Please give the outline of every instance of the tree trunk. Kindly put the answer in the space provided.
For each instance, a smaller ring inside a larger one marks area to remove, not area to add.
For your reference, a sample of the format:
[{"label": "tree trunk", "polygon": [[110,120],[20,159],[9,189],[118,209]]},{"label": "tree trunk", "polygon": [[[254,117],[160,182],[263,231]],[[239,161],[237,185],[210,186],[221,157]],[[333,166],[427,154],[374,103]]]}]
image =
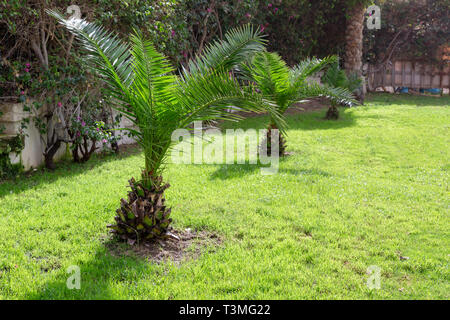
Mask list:
[{"label": "tree trunk", "polygon": [[334,104],[332,104],[329,108],[326,114],[325,118],[328,120],[337,120],[339,117],[339,111],[338,107]]},{"label": "tree trunk", "polygon": [[[279,130],[277,126],[274,123],[270,124],[268,128],[266,137],[264,141],[262,143],[266,144],[267,155],[271,155],[272,151],[271,143],[272,141],[272,135],[271,131],[274,130]],[[278,139],[278,144],[279,156],[281,157],[287,155],[286,150],[286,141],[281,132],[279,132]]]},{"label": "tree trunk", "polygon": [[360,76],[361,75],[362,63],[363,35],[364,21],[365,5],[361,3],[356,3],[353,7],[349,9],[346,30],[346,40],[345,63],[345,68],[347,75],[354,73],[356,73]]},{"label": "tree trunk", "polygon": [[44,155],[45,161],[45,166],[47,169],[54,170],[55,168],[54,160],[53,159],[56,153],[59,149],[61,145],[61,142],[62,141],[58,140],[47,150],[46,151]]},{"label": "tree trunk", "polygon": [[[363,34],[364,22],[365,4],[359,2],[349,9],[346,30],[346,38],[345,61],[344,66],[347,75],[356,74],[360,77],[362,76],[362,65],[363,43]],[[359,88],[357,91],[357,98],[361,103],[364,99],[363,89]]]}]

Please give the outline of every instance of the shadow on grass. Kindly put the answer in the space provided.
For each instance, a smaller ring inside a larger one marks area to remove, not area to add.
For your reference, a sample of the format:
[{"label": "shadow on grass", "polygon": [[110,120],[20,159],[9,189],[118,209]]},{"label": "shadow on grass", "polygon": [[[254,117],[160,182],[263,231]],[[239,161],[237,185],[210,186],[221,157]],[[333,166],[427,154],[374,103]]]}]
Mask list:
[{"label": "shadow on grass", "polygon": [[9,179],[0,181],[0,199],[9,194],[18,194],[26,190],[50,184],[62,178],[74,176],[93,170],[106,163],[138,154],[140,151],[139,147],[135,146],[117,155],[115,154],[110,154],[106,155],[98,154],[94,155],[92,159],[85,163],[75,163],[70,160],[63,160],[55,163],[57,169],[50,171],[44,168],[41,168],[34,172],[32,171],[20,174],[19,176],[14,179]]},{"label": "shadow on grass", "polygon": [[[237,178],[241,178],[246,176],[256,174],[261,174],[260,169],[266,167],[258,164],[247,164],[234,164],[228,165],[224,164],[219,166],[216,171],[211,174],[209,178],[211,180],[225,180]],[[274,174],[284,173],[292,175],[306,175],[328,177],[332,175],[328,172],[317,169],[288,168],[279,168],[277,173]],[[289,158],[281,158],[280,163],[285,161]]]},{"label": "shadow on grass", "polygon": [[301,114],[291,115],[287,117],[287,121],[289,126],[288,133],[289,137],[289,130],[336,130],[344,128],[351,127],[357,125],[357,117],[354,113],[352,108],[346,108],[342,107],[339,108],[340,114],[340,118],[337,120],[329,120],[325,119],[326,110],[315,111]]},{"label": "shadow on grass", "polygon": [[80,290],[67,288],[67,281],[74,273],[66,273],[66,270],[60,270],[63,272],[47,283],[42,290],[35,292],[31,292],[24,298],[34,300],[63,299],[116,299],[120,293],[115,293],[111,291],[111,282],[127,282],[126,286],[133,286],[133,281],[137,281],[149,273],[149,269],[154,268],[153,272],[160,272],[161,268],[148,262],[147,260],[132,254],[119,256],[112,253],[109,248],[110,245],[118,245],[114,240],[109,240],[102,245],[100,245],[96,252],[90,260],[72,264],[80,267]]},{"label": "shadow on grass", "polygon": [[[357,124],[356,120],[357,118],[352,111],[352,108],[340,107],[340,119],[336,120],[325,120],[326,109],[296,113],[290,113],[286,114],[286,118],[288,126],[288,131],[297,129],[306,130],[314,130],[319,129],[323,130],[334,129],[339,129],[356,125]],[[269,117],[266,115],[256,115],[239,122],[225,122],[220,124],[223,133],[227,129],[241,129],[245,130],[250,129],[266,129],[269,122]]]}]

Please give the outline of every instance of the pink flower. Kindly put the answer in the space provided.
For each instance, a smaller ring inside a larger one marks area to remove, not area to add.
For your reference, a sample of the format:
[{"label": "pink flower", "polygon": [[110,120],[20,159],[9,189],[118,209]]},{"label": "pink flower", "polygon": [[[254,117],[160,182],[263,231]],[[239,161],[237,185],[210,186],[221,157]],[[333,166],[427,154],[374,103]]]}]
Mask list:
[{"label": "pink flower", "polygon": [[272,4],[270,2],[268,5],[268,8],[271,8],[272,6]]},{"label": "pink flower", "polygon": [[62,103],[60,102],[58,102],[57,106],[60,107],[62,107]]},{"label": "pink flower", "polygon": [[96,130],[98,133],[100,129],[98,128],[96,128]]},{"label": "pink flower", "polygon": [[261,23],[260,28],[260,29],[262,33],[265,29],[265,25],[264,27]]},{"label": "pink flower", "polygon": [[81,124],[83,127],[86,126],[86,123],[83,121]]},{"label": "pink flower", "polygon": [[78,130],[76,133],[76,137],[79,137],[80,136],[80,132]]},{"label": "pink flower", "polygon": [[26,67],[29,68],[31,67],[31,64],[30,63],[26,63]]},{"label": "pink flower", "polygon": [[182,51],[182,54],[184,58],[187,58],[188,55],[187,54],[185,51]]},{"label": "pink flower", "polygon": [[23,91],[22,90],[20,94],[23,95],[26,93]]},{"label": "pink flower", "polygon": [[24,71],[28,73],[29,73],[30,70],[27,68],[25,68]]},{"label": "pink flower", "polygon": [[175,36],[175,32],[173,29],[171,32],[171,37],[174,37]]},{"label": "pink flower", "polygon": [[245,15],[248,19],[249,17],[250,19],[251,15],[250,13],[246,13]]},{"label": "pink flower", "polygon": [[277,13],[278,9],[279,8],[274,8],[274,13]]},{"label": "pink flower", "polygon": [[210,9],[209,7],[207,10],[208,13],[211,13],[212,11],[211,7]]},{"label": "pink flower", "polygon": [[107,140],[105,139],[102,140],[103,143],[107,143]]}]

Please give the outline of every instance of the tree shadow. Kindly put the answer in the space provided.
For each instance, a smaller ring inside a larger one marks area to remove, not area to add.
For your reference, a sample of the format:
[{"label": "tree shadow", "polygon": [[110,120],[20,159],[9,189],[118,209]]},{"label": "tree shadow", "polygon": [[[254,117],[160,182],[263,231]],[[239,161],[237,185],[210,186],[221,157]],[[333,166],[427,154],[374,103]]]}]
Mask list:
[{"label": "tree shadow", "polygon": [[[141,280],[143,274],[147,274],[150,272],[161,272],[163,266],[151,263],[147,260],[136,255],[126,248],[126,244],[118,243],[114,240],[108,240],[100,246],[90,260],[86,261],[74,262],[73,265],[79,266],[80,276],[80,289],[69,289],[67,283],[69,278],[74,275],[74,271],[68,272],[61,270],[51,281],[46,283],[44,288],[38,291],[28,293],[25,299],[37,300],[84,299],[117,299],[117,293],[111,291],[110,282],[131,282]],[[109,247],[123,245],[123,254],[117,254]]]},{"label": "tree shadow", "polygon": [[91,170],[94,170],[107,163],[139,154],[140,150],[137,146],[122,153],[116,154],[95,154],[92,159],[85,163],[76,163],[70,160],[62,160],[55,163],[56,167],[53,171],[43,168],[23,173],[13,179],[7,179],[0,182],[0,199],[10,194],[18,194],[32,188],[39,188],[53,183],[62,178],[70,177],[85,173]]},{"label": "tree shadow", "polygon": [[329,120],[325,119],[325,115],[327,110],[323,110],[299,114],[291,115],[287,116],[288,127],[289,125],[288,134],[289,136],[289,130],[303,130],[307,131],[312,130],[336,130],[344,128],[351,127],[357,125],[357,117],[353,111],[353,108],[341,107],[339,107],[340,115],[339,119],[335,120]]},{"label": "tree shadow", "polygon": [[226,180],[230,179],[241,178],[244,176],[253,174],[262,168],[262,166],[257,164],[250,164],[246,163],[244,164],[222,164],[210,175],[209,180]]},{"label": "tree shadow", "polygon": [[[240,178],[257,173],[258,174],[260,173],[260,169],[267,167],[259,164],[250,164],[247,163],[243,164],[222,164],[210,175],[209,180],[226,180]],[[293,168],[284,168],[280,167],[275,175],[279,173],[284,173],[292,175],[315,175],[317,176],[328,177],[332,175],[328,172],[317,169]],[[279,159],[281,164],[286,161],[288,161],[289,157],[283,157]]]}]

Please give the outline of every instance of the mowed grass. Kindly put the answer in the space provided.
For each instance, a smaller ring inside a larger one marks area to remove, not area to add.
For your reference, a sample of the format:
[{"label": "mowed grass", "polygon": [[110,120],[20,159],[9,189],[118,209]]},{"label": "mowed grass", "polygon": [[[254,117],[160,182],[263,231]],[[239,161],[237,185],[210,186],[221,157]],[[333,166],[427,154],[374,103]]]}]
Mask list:
[{"label": "mowed grass", "polygon": [[[450,222],[449,217],[449,155],[450,99],[445,98],[374,95],[361,107],[341,110],[341,120],[323,121],[324,111],[289,116],[288,150],[294,154],[282,160],[277,175],[261,175],[258,165],[168,165],[165,179],[173,185],[167,190],[167,200],[173,209],[174,227],[204,230],[218,234],[223,239],[219,248],[206,248],[200,257],[177,264],[169,262],[158,264],[133,256],[113,256],[104,244],[109,241],[106,225],[112,222],[120,198],[125,197],[127,180],[138,175],[143,163],[142,153],[136,153],[129,156],[98,158],[84,165],[61,163],[54,173],[43,172],[0,184],[0,299],[346,299],[449,299]],[[81,290],[70,290],[66,287],[67,267],[78,265],[81,271]],[[368,266],[381,267],[381,290],[371,290],[366,286]],[[267,117],[254,117],[232,127],[265,128]]]}]

